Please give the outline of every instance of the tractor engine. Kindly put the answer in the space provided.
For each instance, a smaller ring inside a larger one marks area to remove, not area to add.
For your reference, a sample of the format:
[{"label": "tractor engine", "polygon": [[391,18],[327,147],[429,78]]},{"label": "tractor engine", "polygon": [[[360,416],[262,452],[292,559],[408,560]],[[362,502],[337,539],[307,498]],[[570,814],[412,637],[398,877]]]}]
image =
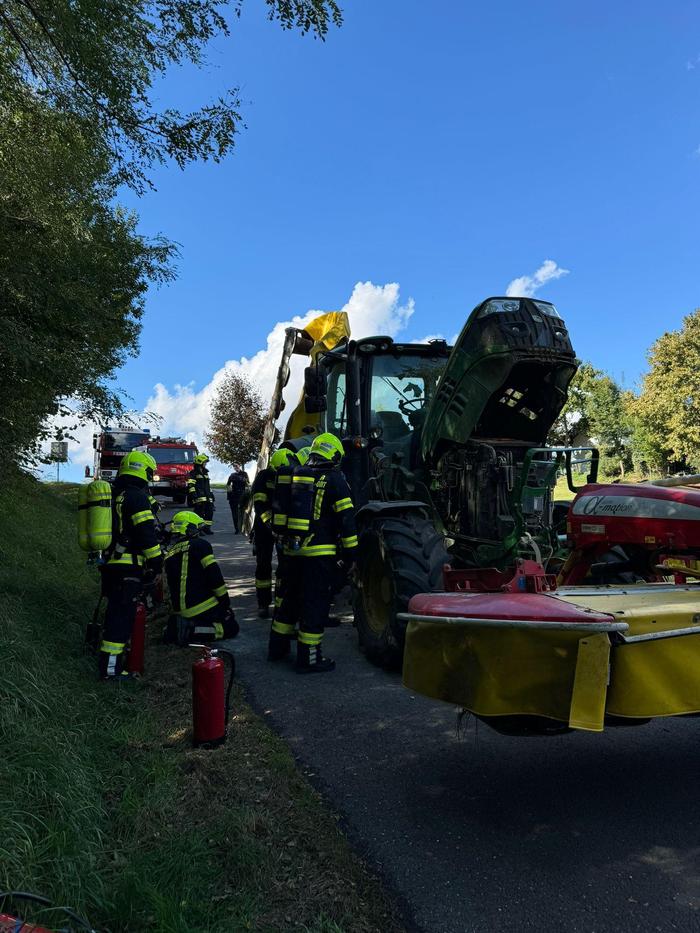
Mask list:
[{"label": "tractor engine", "polygon": [[459,564],[480,564],[491,555],[495,561],[505,542],[517,536],[516,544],[528,557],[537,556],[536,547],[549,547],[552,524],[552,492],[548,484],[554,472],[552,459],[533,460],[524,465],[529,446],[515,442],[472,439],[465,447],[450,449],[438,462],[432,489],[433,498],[443,518],[446,534],[456,542],[452,550]]}]

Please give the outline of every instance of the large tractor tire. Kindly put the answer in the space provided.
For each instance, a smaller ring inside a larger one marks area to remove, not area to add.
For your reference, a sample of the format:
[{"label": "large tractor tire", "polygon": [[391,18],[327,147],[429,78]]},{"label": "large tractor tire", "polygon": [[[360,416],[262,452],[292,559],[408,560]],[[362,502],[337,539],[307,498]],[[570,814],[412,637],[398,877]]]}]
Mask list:
[{"label": "large tractor tire", "polygon": [[416,593],[436,591],[442,588],[442,570],[449,559],[444,547],[443,539],[429,520],[418,514],[409,513],[375,521],[361,534],[360,541],[357,580],[354,595],[355,620],[360,644],[367,656],[372,662],[391,669],[400,668],[402,662],[406,623],[396,615],[406,611],[410,600]]}]

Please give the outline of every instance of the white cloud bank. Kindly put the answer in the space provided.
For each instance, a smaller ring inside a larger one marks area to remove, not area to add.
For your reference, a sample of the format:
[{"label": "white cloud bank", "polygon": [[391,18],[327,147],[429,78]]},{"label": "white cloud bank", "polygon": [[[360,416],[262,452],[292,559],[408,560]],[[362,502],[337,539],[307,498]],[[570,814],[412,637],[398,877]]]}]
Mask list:
[{"label": "white cloud bank", "polygon": [[546,259],[538,269],[531,275],[526,275],[513,279],[507,287],[506,292],[507,297],[533,297],[538,290],[548,282],[569,274],[569,270],[561,268],[552,259]]},{"label": "white cloud bank", "polygon": [[[271,397],[282,352],[286,328],[292,326],[300,328],[324,311],[313,309],[303,315],[275,324],[267,336],[265,347],[249,358],[230,359],[214,373],[210,381],[200,389],[193,383],[168,387],[162,383],[157,383],[143,410],[157,414],[163,420],[156,432],[164,436],[181,436],[196,443],[200,449],[204,448],[203,434],[207,431],[211,401],[216,390],[227,372],[236,371],[248,377],[260,391],[264,399]],[[374,285],[370,282],[359,282],[355,286],[349,299],[340,310],[347,312],[353,337],[357,338],[380,334],[396,337],[406,326],[414,310],[413,299],[401,302],[399,284]],[[88,425],[76,432],[77,445],[71,444],[70,457],[72,465],[91,465],[93,460],[92,437],[94,426]],[[301,392],[305,357],[292,357],[290,381],[284,393],[287,404],[286,415],[292,411]],[[211,477],[217,481],[224,480],[230,471],[228,467],[212,460],[210,467]]]}]

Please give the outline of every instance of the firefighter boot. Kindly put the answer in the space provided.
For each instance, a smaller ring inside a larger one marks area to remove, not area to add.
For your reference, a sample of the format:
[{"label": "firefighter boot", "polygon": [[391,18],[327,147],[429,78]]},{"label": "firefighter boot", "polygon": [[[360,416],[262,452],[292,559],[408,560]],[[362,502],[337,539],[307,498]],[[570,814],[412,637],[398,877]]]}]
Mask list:
[{"label": "firefighter boot", "polygon": [[268,661],[274,662],[286,659],[290,655],[291,639],[290,634],[283,634],[275,630],[274,625],[279,623],[273,623],[273,628],[270,633],[268,648]]},{"label": "firefighter boot", "polygon": [[[335,670],[335,661],[323,656],[321,648],[321,636],[319,635],[300,632],[297,644],[296,673],[303,674],[328,672]],[[307,644],[312,638],[316,642],[313,644]]]}]

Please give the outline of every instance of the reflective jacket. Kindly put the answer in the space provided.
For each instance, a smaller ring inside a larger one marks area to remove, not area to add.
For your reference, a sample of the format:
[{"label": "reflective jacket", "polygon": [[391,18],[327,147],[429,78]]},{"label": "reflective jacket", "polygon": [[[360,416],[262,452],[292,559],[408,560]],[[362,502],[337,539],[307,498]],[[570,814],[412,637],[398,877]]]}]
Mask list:
[{"label": "reflective jacket", "polygon": [[176,540],[167,551],[165,558],[165,569],[174,613],[188,619],[193,618],[219,606],[227,610],[231,604],[221,570],[213,555],[212,547],[209,542],[199,537]]},{"label": "reflective jacket", "polygon": [[149,497],[147,483],[135,477],[123,476],[115,480],[112,496],[113,542],[107,553],[107,565],[129,568],[145,568],[157,574],[162,568],[162,552],[158,540],[156,523]]},{"label": "reflective jacket", "polygon": [[323,461],[316,463],[310,462],[294,471],[292,480],[291,506],[287,524],[288,535],[298,535],[301,539],[301,555],[308,557],[337,555],[339,546],[345,558],[354,559],[358,543],[355,519],[355,511],[347,481],[340,470],[327,462]]},{"label": "reflective jacket", "polygon": [[207,473],[195,467],[188,477],[187,484],[188,505],[192,506],[214,501],[214,496],[211,490],[209,477]]},{"label": "reflective jacket", "polygon": [[265,524],[270,524],[272,517],[272,497],[275,486],[275,471],[269,467],[257,472],[252,488],[253,507],[256,519],[260,520]]},{"label": "reflective jacket", "polygon": [[294,472],[294,465],[282,465],[276,470],[271,500],[272,520],[272,528],[278,534],[284,534],[286,530],[291,503],[292,480]]}]

